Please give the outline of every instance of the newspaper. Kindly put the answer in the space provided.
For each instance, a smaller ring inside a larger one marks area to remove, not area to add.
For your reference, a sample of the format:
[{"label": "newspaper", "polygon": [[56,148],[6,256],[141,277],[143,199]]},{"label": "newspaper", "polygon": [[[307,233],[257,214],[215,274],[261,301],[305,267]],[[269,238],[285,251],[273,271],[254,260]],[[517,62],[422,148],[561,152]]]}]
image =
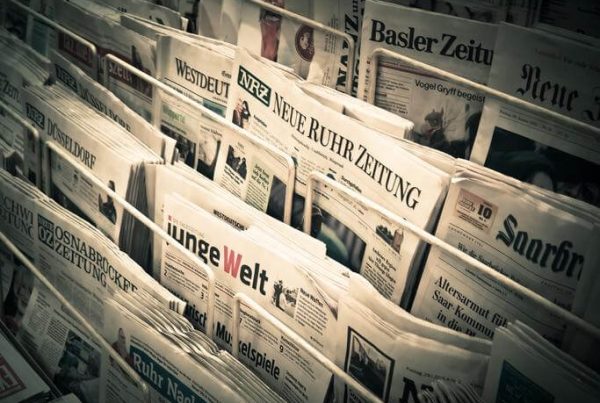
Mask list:
[{"label": "newspaper", "polygon": [[[550,190],[576,198],[596,206],[600,205],[600,182],[596,174],[600,160],[599,134],[597,130],[574,126],[554,117],[549,117],[500,100],[488,98],[485,104],[477,137],[473,149],[471,160],[505,174]],[[596,88],[600,79],[600,59],[597,49],[572,41],[537,31],[504,24],[499,27],[498,56],[492,68],[490,85],[509,94],[599,128],[599,120]],[[516,52],[511,44],[518,40],[521,45]]]},{"label": "newspaper", "polygon": [[[3,29],[0,32],[0,48],[5,56],[0,62],[0,100],[19,116],[26,120],[21,111],[21,107],[22,89],[30,85],[41,85],[47,81],[50,75],[50,63],[48,59],[40,55],[30,47],[7,31]],[[25,136],[33,134],[26,133],[20,122],[10,115],[8,111],[1,109],[0,114],[0,147],[2,148],[3,166],[12,172],[31,181],[36,184],[35,170],[36,166],[31,163],[39,149],[25,149]]]},{"label": "newspaper", "polygon": [[[482,390],[489,357],[483,354],[476,353],[403,331],[386,321],[352,298],[344,296],[340,301],[338,320],[338,334],[343,338],[337,343],[336,363],[347,373],[385,402],[418,402],[417,396],[420,390],[432,389],[431,383],[437,379],[453,380],[471,385],[477,390]],[[362,401],[353,389],[336,378],[336,395],[339,401]]]},{"label": "newspaper", "polygon": [[[90,337],[68,313],[63,311],[60,303],[48,290],[37,285],[31,291],[26,311],[17,338],[40,365],[62,393],[74,393],[83,403],[107,401],[110,391],[103,373],[108,363],[102,352],[100,345],[93,341]],[[130,395],[131,401],[141,401],[140,396]],[[120,382],[128,383],[126,378]]]},{"label": "newspaper", "polygon": [[[331,315],[335,310],[329,297],[323,293],[332,291],[331,285],[322,284],[331,274],[320,273],[319,287],[300,266],[300,262],[315,268],[322,266],[330,273],[334,270],[323,261],[324,251],[310,259],[302,247],[311,250],[320,249],[293,233],[290,228],[268,217],[263,216],[243,204],[237,208],[225,200],[232,197],[223,192],[211,194],[209,188],[203,192],[195,191],[191,184],[179,179],[178,184],[185,184],[186,198],[194,201],[194,205],[185,203],[196,211],[195,217],[203,222],[201,233],[188,233],[185,229],[191,225],[187,210],[180,206],[169,208],[169,199],[184,201],[178,196],[169,196],[176,191],[162,185],[168,180],[172,184],[176,177],[165,174],[174,169],[167,167],[155,167],[157,178],[164,177],[155,184],[158,192],[155,202],[165,202],[164,208],[155,205],[155,211],[163,211],[153,219],[163,217],[168,232],[215,270],[217,294],[215,303],[216,327],[215,342],[228,349],[227,343],[231,343],[231,298],[236,291],[242,291],[256,299],[273,314],[297,331],[312,343],[332,343],[330,331],[335,322]],[[267,323],[249,309],[242,306],[242,321],[240,325],[240,359],[251,367],[265,382],[289,401],[323,401],[328,392],[330,374],[317,362],[304,352],[295,342]],[[198,329],[205,329],[207,303],[206,298],[207,281],[203,271],[171,248],[162,245],[162,264],[159,269],[161,284],[187,300],[190,310],[184,313]],[[263,221],[284,231],[277,239],[258,229]],[[262,256],[253,267],[255,280],[249,281],[244,273],[249,266],[248,261],[258,254]],[[205,252],[192,246],[189,240],[193,236],[203,245],[210,243]],[[243,230],[254,246],[248,247],[247,242],[238,242]],[[231,241],[223,246],[211,240],[218,236]],[[281,243],[281,239],[295,240],[298,246],[295,250],[290,244]],[[238,267],[240,284],[229,276],[237,274],[234,267]],[[177,222],[177,214],[186,217],[186,225]],[[237,257],[233,266],[221,267]],[[318,349],[332,348],[327,345],[317,344]],[[234,256],[230,248],[236,239]],[[287,260],[294,255],[294,266]],[[215,216],[210,222],[205,216]],[[262,287],[262,273],[266,281]],[[203,179],[204,184],[213,184]],[[257,291],[251,291],[255,284]],[[306,334],[314,334],[309,339]]]},{"label": "newspaper", "polygon": [[[600,128],[600,117],[597,88],[600,77],[600,50],[596,47],[541,31],[508,24],[500,24],[495,49],[498,55],[494,60],[490,73],[489,86],[514,96]],[[513,45],[519,42],[519,46]]]},{"label": "newspaper", "polygon": [[90,107],[81,103],[79,98],[60,85],[54,85],[47,87],[28,87],[24,93],[24,111],[35,127],[39,129],[42,142],[53,140],[77,161],[77,165],[64,160],[61,156],[52,154],[50,164],[51,169],[46,179],[54,198],[95,224],[108,236],[127,251],[142,259],[146,252],[144,242],[136,246],[131,231],[136,231],[136,241],[144,241],[144,227],[139,223],[97,185],[81,178],[80,170],[84,170],[100,179],[109,188],[130,202],[141,211],[146,211],[146,202],[143,185],[144,172],[142,164],[146,162],[159,163],[160,158],[124,129],[105,116],[99,114]]},{"label": "newspaper", "polygon": [[[335,320],[334,313],[311,276],[299,264],[277,252],[278,245],[261,243],[248,234],[233,227],[180,197],[167,194],[165,196],[163,228],[172,236],[195,254],[214,271],[216,279],[216,298],[214,302],[215,338],[217,344],[227,350],[231,350],[231,299],[236,292],[243,291],[265,307],[268,311],[308,340],[319,350],[331,357],[333,352]],[[185,268],[193,265],[174,248],[163,244],[162,251],[161,274],[166,271],[190,272]],[[197,307],[200,312],[206,312],[206,307]],[[203,282],[197,281],[195,286],[201,286]]]},{"label": "newspaper", "polygon": [[310,228],[304,229],[312,235],[326,244],[328,256],[358,273],[374,285],[381,295],[397,304],[409,297],[404,293],[409,279],[410,269],[418,263],[419,255],[413,252],[419,248],[420,239],[401,225],[403,224],[387,210],[374,207],[362,199],[354,192],[333,181],[324,178],[313,182],[312,206],[305,214],[310,214]]},{"label": "newspaper", "polygon": [[134,293],[138,290],[145,290],[160,300],[163,305],[182,313],[186,305],[159,285],[123,252],[122,252],[96,229],[78,217],[57,205],[36,189],[22,181],[14,178],[4,171],[0,171],[3,203],[3,213],[0,228],[9,235],[12,242],[20,248],[71,301],[94,323],[102,318],[94,314],[100,312],[107,297],[117,292]]},{"label": "newspaper", "polygon": [[[348,46],[342,38],[304,24],[293,19],[286,15],[276,13],[263,8],[248,0],[242,1],[240,13],[241,17],[239,29],[237,36],[237,45],[244,48],[257,55],[292,68],[294,72],[304,79],[344,91],[346,87],[347,66],[340,66],[340,59],[343,54],[348,55]],[[282,5],[278,0],[274,5]]]},{"label": "newspaper", "polygon": [[[366,101],[369,91],[371,55],[376,48],[385,48],[480,83],[486,83],[493,57],[496,25],[407,8],[373,0],[369,0],[366,4],[360,53],[364,55],[360,70],[358,93]],[[392,58],[380,57],[378,61],[376,89],[371,103],[413,121],[415,126],[411,134],[405,137],[413,141],[446,152],[454,157],[468,158],[477,130],[485,96],[474,88],[452,83],[437,75]]]},{"label": "newspaper", "polygon": [[203,44],[199,43],[191,43],[187,39],[168,36],[162,36],[157,41],[157,78],[187,96],[224,117],[227,103],[231,78],[232,61],[234,52],[225,46],[218,46],[207,41]]},{"label": "newspaper", "polygon": [[161,134],[149,123],[128,107],[114,95],[57,52],[53,49],[49,55],[54,65],[52,76],[54,80],[62,83],[68,88],[72,90],[89,105],[100,113],[107,116],[131,133],[155,153],[161,156],[166,162],[170,162],[174,159],[175,147],[175,140]]},{"label": "newspaper", "polygon": [[[125,28],[118,22],[120,17],[119,13],[112,19],[102,14],[94,14],[93,3],[86,0],[77,0],[78,4],[85,5],[86,9],[64,0],[56,0],[61,4],[57,6],[56,15],[57,22],[95,44],[100,56],[110,53],[116,56],[142,71],[152,76],[156,75],[155,45],[153,41]],[[57,46],[60,53],[83,70],[94,79],[98,77],[101,82],[127,105],[146,120],[151,123],[154,98],[151,84],[132,74],[113,62],[108,62],[104,70],[95,71],[98,61],[94,59],[87,48],[83,48],[67,36],[59,34]]]},{"label": "newspaper", "polygon": [[187,20],[180,15],[179,13],[161,5],[154,4],[151,2],[144,0],[101,0],[101,2],[114,8],[115,8],[124,13],[128,13],[157,22],[157,23],[171,27],[185,30],[187,25]]},{"label": "newspaper", "polygon": [[[404,150],[388,137],[368,128],[351,118],[335,114],[307,95],[291,80],[287,79],[247,52],[240,50],[233,73],[236,80],[232,88],[227,118],[237,122],[239,113],[233,105],[247,105],[247,119],[242,120],[243,127],[272,143],[296,160],[296,180],[292,219],[292,225],[297,228],[301,227],[308,176],[312,171],[320,171],[387,208],[394,213],[425,229],[431,228],[446,189],[447,176]],[[354,244],[358,249],[348,253],[360,256],[360,248],[365,245],[363,240]],[[409,284],[412,283],[414,272],[410,277]],[[347,232],[343,224],[340,231]],[[333,234],[338,238],[344,234]],[[419,255],[419,248],[415,253]]]},{"label": "newspaper", "polygon": [[215,169],[214,181],[233,194],[260,211],[265,212],[270,216],[289,224],[291,220],[291,211],[293,194],[295,170],[293,160],[278,149],[252,135],[230,129],[225,131],[221,141]]},{"label": "newspaper", "polygon": [[[579,285],[589,283],[599,258],[596,246],[600,235],[598,225],[569,209],[548,201],[540,195],[528,190],[528,185],[462,161],[453,178],[436,233],[437,237],[544,297],[566,309],[571,311]],[[555,344],[560,345],[564,338],[564,322],[540,307],[536,307],[515,290],[502,285],[438,248],[432,248],[411,311],[414,315],[468,334],[492,338],[498,326],[504,326],[515,318],[526,323]],[[518,197],[519,203],[513,203]]]},{"label": "newspaper", "polygon": [[541,340],[532,341],[527,331],[527,326],[519,322],[509,325],[508,329],[499,329],[495,337],[483,394],[483,400],[489,402],[512,401],[516,399],[535,399],[539,401],[567,402],[578,401],[585,401],[594,402],[598,401],[600,386],[598,375],[594,373],[592,379],[582,375],[583,370],[568,364],[569,358],[566,354],[550,344]]},{"label": "newspaper", "polygon": [[50,387],[40,376],[12,342],[7,335],[0,332],[0,366],[2,374],[2,382],[0,386],[0,396],[3,400],[18,401],[23,401],[29,399],[51,397]]}]

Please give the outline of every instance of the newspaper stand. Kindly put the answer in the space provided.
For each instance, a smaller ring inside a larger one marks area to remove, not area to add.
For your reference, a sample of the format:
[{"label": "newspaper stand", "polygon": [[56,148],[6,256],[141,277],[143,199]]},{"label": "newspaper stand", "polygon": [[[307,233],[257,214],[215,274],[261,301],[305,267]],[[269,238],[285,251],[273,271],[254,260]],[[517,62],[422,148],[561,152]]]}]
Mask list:
[{"label": "newspaper stand", "polygon": [[38,130],[35,128],[27,121],[10,107],[4,103],[5,102],[0,101],[0,110],[7,114],[24,128],[25,131],[31,133],[33,137],[34,143],[36,145],[35,150],[35,155],[36,165],[35,169],[36,179],[36,185],[39,189],[41,186],[41,161],[40,138]]},{"label": "newspaper stand", "polygon": [[[191,107],[201,115],[206,116],[210,119],[223,125],[234,132],[237,135],[246,139],[264,149],[271,155],[276,156],[285,162],[288,168],[286,183],[286,193],[285,197],[283,222],[287,224],[291,223],[292,202],[295,177],[295,165],[293,159],[287,154],[278,149],[273,145],[228,121],[224,118],[213,111],[187,97],[153,77],[145,73],[126,62],[111,54],[107,54],[104,59],[108,62],[116,64],[152,85],[154,90],[158,89],[164,92]],[[110,77],[105,69],[105,83],[108,85]],[[154,126],[160,128],[160,123],[155,119]]]},{"label": "newspaper stand", "polygon": [[309,178],[307,190],[306,206],[304,218],[304,231],[310,233],[313,200],[315,189],[315,183],[320,183],[332,187],[341,192],[345,193],[348,197],[356,199],[360,203],[378,212],[402,228],[413,233],[421,239],[431,245],[439,248],[488,277],[510,289],[535,305],[544,309],[596,339],[600,341],[600,329],[538,294],[472,257],[397,215],[362,195],[352,191],[340,183],[335,181],[321,173],[313,171]]},{"label": "newspaper stand", "polygon": [[466,87],[490,97],[495,98],[504,103],[510,104],[521,109],[562,123],[580,132],[580,134],[587,133],[591,142],[597,142],[600,137],[600,129],[567,116],[534,104],[497,90],[482,84],[480,84],[449,72],[392,51],[382,48],[376,48],[371,55],[371,65],[369,66],[370,76],[367,92],[367,101],[375,106],[375,100],[377,80],[377,69],[382,57],[394,59],[407,64],[414,68],[425,71],[433,76],[442,78],[455,84]]},{"label": "newspaper stand", "polygon": [[[28,7],[17,0],[8,0],[9,4],[18,8],[22,11],[28,14],[28,22],[27,37],[24,41],[31,45],[31,41],[30,34],[35,21],[41,22],[42,24],[51,28],[58,34],[64,35],[70,38],[75,43],[74,47],[77,48],[84,47],[87,51],[87,58],[89,58],[91,62],[90,68],[94,73],[95,71],[93,79],[98,80],[98,67],[97,50],[94,44],[52,20]],[[85,60],[80,60],[85,63],[89,62]],[[41,53],[39,49],[34,49]],[[56,41],[58,44],[58,37]],[[46,53],[44,56],[48,56]]]},{"label": "newspaper stand", "polygon": [[354,75],[355,53],[355,44],[353,39],[349,34],[335,29],[309,18],[292,12],[286,9],[278,7],[272,4],[262,0],[244,0],[261,8],[283,16],[293,21],[310,27],[314,30],[337,37],[344,41],[349,46],[347,47],[348,55],[346,85],[345,84],[347,94],[351,94]]},{"label": "newspaper stand", "polygon": [[139,388],[143,392],[143,402],[150,402],[150,391],[145,381],[143,381],[139,374],[134,371],[123,358],[102,336],[57,289],[52,284],[44,275],[7,237],[3,232],[0,232],[0,243],[7,247],[8,249],[58,300],[62,306],[85,330],[100,346],[104,350],[109,354],[110,358],[116,362],[120,368]]}]

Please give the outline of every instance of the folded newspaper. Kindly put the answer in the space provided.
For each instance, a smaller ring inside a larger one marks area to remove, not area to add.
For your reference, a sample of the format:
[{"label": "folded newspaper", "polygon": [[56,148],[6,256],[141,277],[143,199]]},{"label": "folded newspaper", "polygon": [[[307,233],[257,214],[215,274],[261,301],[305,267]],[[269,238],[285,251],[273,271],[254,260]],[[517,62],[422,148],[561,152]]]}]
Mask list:
[{"label": "folded newspaper", "polygon": [[[485,104],[478,133],[470,160],[505,174],[550,190],[579,199],[596,206],[600,206],[600,180],[597,174],[600,163],[599,130],[578,126],[556,117],[551,117],[499,99],[487,98]],[[490,85],[508,94],[580,121],[596,128],[600,127],[597,89],[600,85],[600,52],[594,47],[539,31],[501,23],[496,46],[496,54],[490,75]],[[520,46],[513,46],[517,40]]]},{"label": "folded newspaper", "polygon": [[47,401],[54,396],[47,380],[39,375],[37,366],[32,366],[31,357],[23,354],[23,349],[10,333],[5,333],[6,329],[0,324],[2,328],[0,331],[0,366],[2,374],[2,383],[0,387],[0,395],[4,401],[14,401],[43,402]]},{"label": "folded newspaper", "polygon": [[[50,75],[50,63],[48,59],[40,55],[30,47],[4,29],[0,29],[0,48],[5,56],[0,62],[0,100],[9,108],[19,116],[26,120],[25,116],[21,112],[21,105],[22,89],[30,85],[42,85],[47,81]],[[0,113],[0,147],[2,149],[3,167],[36,184],[36,170],[37,164],[32,165],[31,163],[39,153],[39,148],[25,148],[25,138],[33,135],[26,132],[21,123],[6,110],[2,109]]]},{"label": "folded newspaper", "polygon": [[[231,90],[227,118],[231,120],[275,145],[293,158],[296,163],[296,178],[292,225],[297,228],[302,227],[304,204],[309,174],[313,171],[322,172],[422,228],[430,229],[437,215],[438,210],[446,191],[447,175],[410,154],[398,145],[396,141],[342,114],[336,114],[302,91],[295,81],[289,79],[246,51],[240,49],[233,72],[235,80]],[[341,255],[353,256],[357,261],[355,267],[362,267],[365,241],[348,229],[347,218],[335,217],[336,211],[327,211],[338,231],[330,231],[331,244],[341,245],[345,235],[348,242],[343,246]],[[409,250],[406,262],[418,263],[423,244],[419,243],[416,250]],[[412,270],[408,282],[410,288],[417,274],[416,270]],[[245,109],[247,117],[240,119]],[[331,257],[336,252],[330,248]],[[407,238],[415,236],[407,233]]]},{"label": "folded newspaper", "polygon": [[[360,67],[358,95],[389,111],[413,121],[415,126],[411,134],[404,137],[416,142],[445,152],[455,157],[468,158],[477,130],[485,96],[476,89],[452,83],[437,74],[417,68],[407,63],[387,57],[378,57],[377,71],[372,71],[372,52],[378,48],[384,48],[480,83],[487,83],[493,57],[497,25],[448,16],[374,0],[368,0],[366,4],[361,43],[362,62]],[[374,95],[369,93],[372,76],[376,78]]]},{"label": "folded newspaper", "polygon": [[[155,42],[121,25],[120,20],[121,13],[117,11],[111,12],[109,8],[87,0],[78,0],[74,2],[62,0],[56,0],[56,21],[94,44],[100,57],[110,53],[152,76],[156,75]],[[57,46],[60,53],[83,70],[94,79],[98,79],[102,83],[126,104],[145,119],[152,122],[153,117],[152,113],[154,101],[152,85],[112,62],[108,62],[102,69],[102,64],[91,54],[89,49],[63,34],[59,34]]]},{"label": "folded newspaper", "polygon": [[[597,279],[595,268],[600,257],[597,246],[600,233],[597,219],[591,206],[584,210],[581,204],[567,198],[557,199],[553,194],[465,161],[458,161],[436,233],[437,237],[567,310],[574,310],[577,297],[577,312],[590,299],[589,288]],[[411,312],[417,316],[468,334],[492,338],[498,327],[516,319],[522,321],[559,346],[564,340],[565,323],[543,308],[534,305],[520,293],[497,282],[439,248],[431,249]]]},{"label": "folded newspaper", "polygon": [[[418,401],[419,390],[432,390],[432,382],[438,379],[453,380],[473,386],[477,390],[482,391],[488,363],[489,355],[438,341],[403,329],[400,321],[397,325],[384,319],[352,297],[346,296],[340,300],[338,320],[338,334],[343,338],[337,345],[336,363],[352,377],[385,402],[407,402]],[[336,378],[336,401],[362,401],[352,388]]]},{"label": "folded newspaper", "polygon": [[167,163],[173,161],[175,154],[175,140],[162,134],[148,122],[128,107],[112,93],[90,77],[75,65],[59,54],[56,50],[51,50],[50,55],[53,65],[52,77],[55,81],[59,81],[67,88],[72,90],[85,102],[100,113],[107,116],[132,134],[155,153],[163,158]]},{"label": "folded newspaper", "polygon": [[121,251],[107,238],[85,221],[61,207],[34,187],[12,176],[4,171],[0,171],[3,211],[0,227],[10,240],[30,258],[66,297],[76,304],[92,323],[101,323],[102,317],[98,315],[107,299],[118,292],[134,293],[144,290],[159,299],[164,306],[183,313],[185,304],[162,287]]},{"label": "folded newspaper", "polygon": [[600,377],[595,373],[540,337],[534,330],[520,322],[516,322],[498,330],[494,338],[491,357],[483,394],[483,400],[487,402],[504,402],[520,400],[550,401],[559,403],[576,401],[587,402],[600,402]]},{"label": "folded newspaper", "polygon": [[[327,350],[334,341],[329,329],[335,324],[336,300],[347,286],[347,270],[326,258],[324,245],[304,234],[252,208],[187,167],[179,166],[152,166],[155,177],[155,222],[167,222],[165,229],[212,268],[216,276],[217,297],[214,307],[216,324],[214,336],[217,343],[227,349],[234,331],[231,319],[231,298],[235,292],[244,292],[322,351],[334,358]],[[255,312],[242,304],[241,321],[238,328],[240,340],[240,359],[251,367],[266,383],[291,401],[322,401],[328,392],[330,374],[280,330],[269,325]],[[162,245],[157,251],[155,243],[155,274],[160,276],[160,283],[189,303],[185,315],[199,329],[205,330],[207,310],[207,279],[201,267],[180,257],[179,253]],[[172,210],[167,203],[169,196],[179,203],[184,202],[178,192],[193,204],[195,214],[177,205]],[[184,230],[193,224],[191,217],[203,221],[202,232]],[[212,241],[219,236],[228,239],[227,248],[228,254],[223,254],[222,241]],[[245,246],[249,241],[241,242],[245,232],[252,241],[251,253]],[[248,274],[249,261],[258,255],[262,255]],[[186,224],[176,222],[179,216],[184,218]],[[195,248],[191,239],[197,239]],[[225,261],[230,265],[223,268]],[[270,359],[273,363],[265,366]]]},{"label": "folded newspaper", "polygon": [[136,261],[144,265],[148,255],[148,229],[112,199],[100,186],[86,178],[84,172],[95,177],[142,212],[147,210],[146,204],[143,162],[160,163],[161,159],[136,138],[112,120],[81,102],[80,98],[60,84],[50,86],[30,87],[24,90],[23,111],[40,132],[42,143],[52,140],[57,147],[71,158],[67,159],[58,153],[50,153],[50,171],[46,172],[46,180],[53,197],[62,204],[96,225],[111,239],[134,257]]}]

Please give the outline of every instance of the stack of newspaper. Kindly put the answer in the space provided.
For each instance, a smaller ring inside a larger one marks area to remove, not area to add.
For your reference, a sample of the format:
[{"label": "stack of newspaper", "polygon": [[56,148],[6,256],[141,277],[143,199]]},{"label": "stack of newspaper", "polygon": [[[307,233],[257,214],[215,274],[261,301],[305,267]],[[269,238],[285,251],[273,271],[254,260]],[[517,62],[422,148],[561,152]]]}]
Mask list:
[{"label": "stack of newspaper", "polygon": [[69,159],[58,153],[50,153],[49,171],[45,172],[45,182],[55,200],[98,226],[105,234],[138,262],[145,264],[148,254],[149,234],[144,226],[123,210],[121,204],[115,204],[111,196],[97,184],[87,179],[81,170],[95,177],[113,191],[143,212],[147,212],[145,192],[143,162],[160,163],[162,159],[117,123],[81,102],[80,98],[60,84],[48,86],[29,87],[24,90],[23,101],[24,113],[40,133],[42,143],[52,141]]},{"label": "stack of newspaper", "polygon": [[[202,334],[194,331],[188,322],[141,290],[134,298],[125,294],[115,294],[97,311],[84,315],[111,346],[151,388],[149,401],[197,401],[206,400],[218,402],[281,402],[282,399],[227,353],[218,350],[215,345]],[[76,320],[69,316],[57,298],[34,279],[29,272],[18,271],[13,285],[22,310],[16,335],[63,393],[73,392],[82,402],[145,401],[142,389],[109,354],[108,350],[91,337]]]},{"label": "stack of newspaper", "polygon": [[[144,290],[159,300],[163,306],[182,312],[185,308],[185,304],[162,287],[129,257],[99,231],[84,220],[60,206],[34,187],[12,176],[4,170],[0,170],[0,193],[3,201],[0,227],[5,235],[30,258],[65,296],[79,307],[92,323],[102,323],[102,317],[98,316],[107,300],[117,292],[137,293]],[[23,266],[14,270],[24,270]]]},{"label": "stack of newspaper", "polygon": [[156,154],[161,156],[168,164],[175,158],[175,140],[160,133],[148,122],[128,107],[111,92],[94,80],[75,65],[62,56],[55,50],[51,50],[50,55],[53,64],[52,75],[53,80],[60,82],[79,96],[82,100],[101,114],[105,115],[136,137]]},{"label": "stack of newspaper", "polygon": [[[275,145],[296,161],[296,179],[292,218],[292,226],[302,228],[304,207],[309,175],[313,171],[324,173],[416,225],[430,231],[446,192],[447,175],[403,149],[396,140],[364,125],[352,118],[332,111],[303,91],[296,81],[275,70],[262,60],[240,49],[236,58],[232,76],[236,78],[231,87],[227,118]],[[358,234],[347,226],[355,220],[350,211],[336,209],[328,211],[313,208],[313,215],[320,214],[320,224],[311,229],[311,234],[328,244],[328,255],[356,271],[365,267],[375,254],[365,248],[374,234]],[[413,234],[407,233],[404,244],[397,247],[395,262],[380,264],[401,266],[396,281],[400,291],[395,293],[399,300],[403,287],[407,298],[412,293],[423,245]]]},{"label": "stack of newspaper", "polygon": [[[79,0],[75,1],[57,0],[56,9],[56,22],[81,36],[95,45],[100,56],[110,53],[131,64],[140,70],[153,76],[156,72],[155,50],[157,46],[155,42],[121,25],[120,20],[122,14],[116,10],[88,0]],[[152,121],[153,117],[152,113],[154,104],[153,89],[150,84],[113,63],[103,67],[99,60],[95,59],[88,49],[64,34],[58,34],[57,47],[60,53],[83,70],[94,79],[98,78],[101,82],[127,105],[147,120]]]},{"label": "stack of newspaper", "polygon": [[[471,147],[475,138],[485,96],[474,89],[452,83],[441,77],[422,70],[403,62],[383,57],[378,60],[377,72],[371,71],[372,53],[376,48],[384,48],[480,83],[487,83],[494,54],[494,46],[497,29],[496,25],[400,6],[379,0],[367,0],[361,40],[361,59],[358,87],[358,96],[367,99],[370,95],[374,104],[394,113],[407,118],[415,123],[414,131],[405,137],[416,142],[445,152],[457,158],[469,158]],[[376,78],[374,94],[369,94],[369,85],[374,74]]]},{"label": "stack of newspaper", "polygon": [[[581,315],[592,297],[591,290],[597,281],[596,265],[600,256],[597,246],[600,238],[598,208],[527,184],[466,161],[458,161],[436,233],[437,237],[562,307]],[[411,312],[420,317],[468,334],[492,338],[497,328],[517,319],[529,325],[549,340],[558,345],[564,341],[565,324],[551,313],[534,305],[515,290],[504,286],[459,261],[449,253],[438,248],[432,248],[430,252]]]},{"label": "stack of newspaper", "polygon": [[[213,313],[214,325],[213,331],[214,339],[220,347],[230,350],[238,348],[240,360],[250,366],[266,383],[283,396],[294,401],[322,401],[327,394],[331,374],[309,355],[293,340],[284,335],[281,330],[265,321],[249,307],[242,306],[240,323],[232,322],[233,295],[242,291],[332,360],[334,351],[336,322],[337,300],[347,287],[348,270],[325,257],[324,247],[315,240],[252,208],[185,165],[149,167],[154,177],[154,189],[149,189],[155,202],[153,219],[178,241],[200,258],[215,275],[215,298],[212,307],[208,305],[209,283],[204,269],[183,256],[173,246],[155,242],[154,262],[155,275],[165,287],[189,302],[186,315],[196,328],[204,330],[209,309]],[[240,345],[232,346],[232,334],[238,330]],[[290,388],[288,379],[295,379],[296,386]]]},{"label": "stack of newspaper", "polygon": [[[550,117],[495,98],[487,97],[480,126],[471,156],[471,160],[523,181],[600,206],[600,179],[597,174],[600,164],[599,131],[573,124],[557,117]],[[600,85],[600,49],[596,47],[540,31],[501,23],[498,32],[494,61],[491,68],[489,85],[508,94],[600,129],[600,117],[598,105],[598,89]]]},{"label": "stack of newspaper", "polygon": [[510,324],[505,328],[499,328],[494,337],[488,372],[482,397],[484,402],[534,401],[561,402],[600,402],[600,376],[545,340],[531,328],[518,321]]},{"label": "stack of newspaper", "polygon": [[[0,100],[13,111],[24,118],[22,113],[21,98],[23,88],[30,85],[42,85],[47,81],[50,75],[50,61],[37,53],[27,45],[4,29],[0,29],[0,48],[5,56],[0,61]],[[25,139],[24,127],[3,109],[0,113],[0,148],[3,160],[3,166],[7,169],[36,183],[35,166],[24,165],[33,159],[37,149],[31,150],[24,147]]]},{"label": "stack of newspaper", "polygon": [[[480,338],[464,336],[459,333],[418,319],[382,297],[362,278],[352,275],[349,294],[340,300],[338,316],[338,341],[336,353],[336,363],[351,376],[385,402],[400,402],[418,401],[418,392],[425,390],[435,390],[436,385],[434,381],[440,379],[459,382],[469,385],[481,393],[489,359],[490,343]],[[336,393],[337,401],[360,401],[351,387],[336,379]]]}]

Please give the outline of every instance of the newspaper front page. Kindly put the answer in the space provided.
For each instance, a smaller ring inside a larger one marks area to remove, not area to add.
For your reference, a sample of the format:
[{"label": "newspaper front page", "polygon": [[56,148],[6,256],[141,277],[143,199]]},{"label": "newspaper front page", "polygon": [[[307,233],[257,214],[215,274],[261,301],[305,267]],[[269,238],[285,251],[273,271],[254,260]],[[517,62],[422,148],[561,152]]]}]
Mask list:
[{"label": "newspaper front page", "polygon": [[[385,402],[418,402],[418,391],[432,389],[431,383],[437,379],[453,380],[471,385],[477,390],[482,391],[489,357],[483,354],[476,353],[400,330],[390,323],[383,320],[363,305],[348,297],[344,297],[340,302],[338,321],[338,334],[341,339],[337,346],[336,363],[347,373]],[[336,396],[339,402],[359,402],[363,401],[352,388],[336,378]]]},{"label": "newspaper front page", "polygon": [[[399,304],[407,283],[410,269],[418,257],[414,252],[419,247],[419,239],[386,214],[368,205],[356,197],[356,193],[345,190],[320,181],[314,184],[313,203],[311,211],[311,234],[326,244],[329,257],[359,273],[366,279],[387,299]],[[336,234],[340,234],[340,242],[333,242],[337,239]],[[345,245],[352,245],[348,249]]]},{"label": "newspaper front page", "polygon": [[[172,236],[195,254],[214,271],[216,276],[214,310],[215,329],[214,333],[217,344],[227,350],[231,350],[231,333],[232,297],[237,292],[242,291],[264,306],[272,314],[296,331],[319,350],[329,357],[333,356],[335,317],[332,308],[328,305],[326,297],[308,273],[298,264],[276,252],[279,245],[259,243],[249,235],[176,195],[165,195],[163,228]],[[165,271],[177,271],[183,277],[188,270],[184,266],[192,264],[171,246],[162,245],[161,280]],[[198,311],[206,313],[206,307],[195,306]],[[202,282],[197,282],[196,286],[201,286]]]},{"label": "newspaper front page", "polygon": [[229,129],[222,138],[215,171],[214,181],[233,194],[255,208],[283,222],[290,223],[294,181],[294,171],[293,160],[277,149],[251,135],[246,136],[233,130]]},{"label": "newspaper front page", "polygon": [[[320,171],[387,208],[391,211],[425,229],[429,229],[435,219],[440,204],[445,194],[447,176],[401,148],[394,140],[347,117],[333,113],[306,94],[292,81],[275,72],[266,64],[244,51],[240,51],[234,71],[235,83],[232,88],[227,118],[237,122],[241,120],[242,127],[270,142],[291,156],[296,161],[296,177],[294,203],[292,209],[292,226],[302,228],[306,183],[311,171]],[[359,262],[354,266],[361,267],[366,239],[362,239],[342,224],[345,220],[335,217],[337,211],[329,211],[334,221],[342,220],[336,224],[337,231],[330,231],[332,244],[343,244],[344,237],[349,242],[342,247]],[[242,105],[241,112],[234,105]],[[419,256],[420,250],[411,252]]]},{"label": "newspaper front page", "polygon": [[[377,48],[385,48],[480,83],[486,83],[494,53],[494,45],[497,29],[495,25],[403,7],[379,1],[369,0],[366,4],[361,43],[362,62],[360,68],[358,91],[359,97],[367,99],[371,75],[371,54]],[[476,134],[484,100],[483,94],[471,88],[451,83],[440,77],[393,59],[381,57],[378,62],[376,87],[373,101],[375,105],[413,121],[415,126],[409,140],[446,152],[454,157],[467,158]]]},{"label": "newspaper front page", "polygon": [[[475,164],[461,167],[453,178],[437,230],[436,236],[492,268],[568,310],[572,309],[579,284],[587,284],[600,258],[596,247],[600,233],[598,226],[581,216],[555,206],[528,192],[520,182],[499,175],[477,174]],[[492,338],[496,327],[505,325],[516,318],[531,326],[554,343],[560,345],[564,336],[564,323],[525,299],[515,291],[501,285],[435,247],[430,253],[411,312],[417,316],[468,334]]]},{"label": "newspaper front page", "polygon": [[[573,126],[556,118],[551,118],[499,100],[487,97],[478,134],[473,149],[471,160],[509,176],[586,202],[596,206],[600,206],[600,180],[597,174],[600,163],[600,138],[597,131]],[[490,77],[490,85],[506,93],[596,127],[600,127],[598,93],[600,82],[600,53],[596,48],[538,31],[502,24],[499,29],[497,52]],[[519,44],[518,48],[513,45],[516,40]]]}]

